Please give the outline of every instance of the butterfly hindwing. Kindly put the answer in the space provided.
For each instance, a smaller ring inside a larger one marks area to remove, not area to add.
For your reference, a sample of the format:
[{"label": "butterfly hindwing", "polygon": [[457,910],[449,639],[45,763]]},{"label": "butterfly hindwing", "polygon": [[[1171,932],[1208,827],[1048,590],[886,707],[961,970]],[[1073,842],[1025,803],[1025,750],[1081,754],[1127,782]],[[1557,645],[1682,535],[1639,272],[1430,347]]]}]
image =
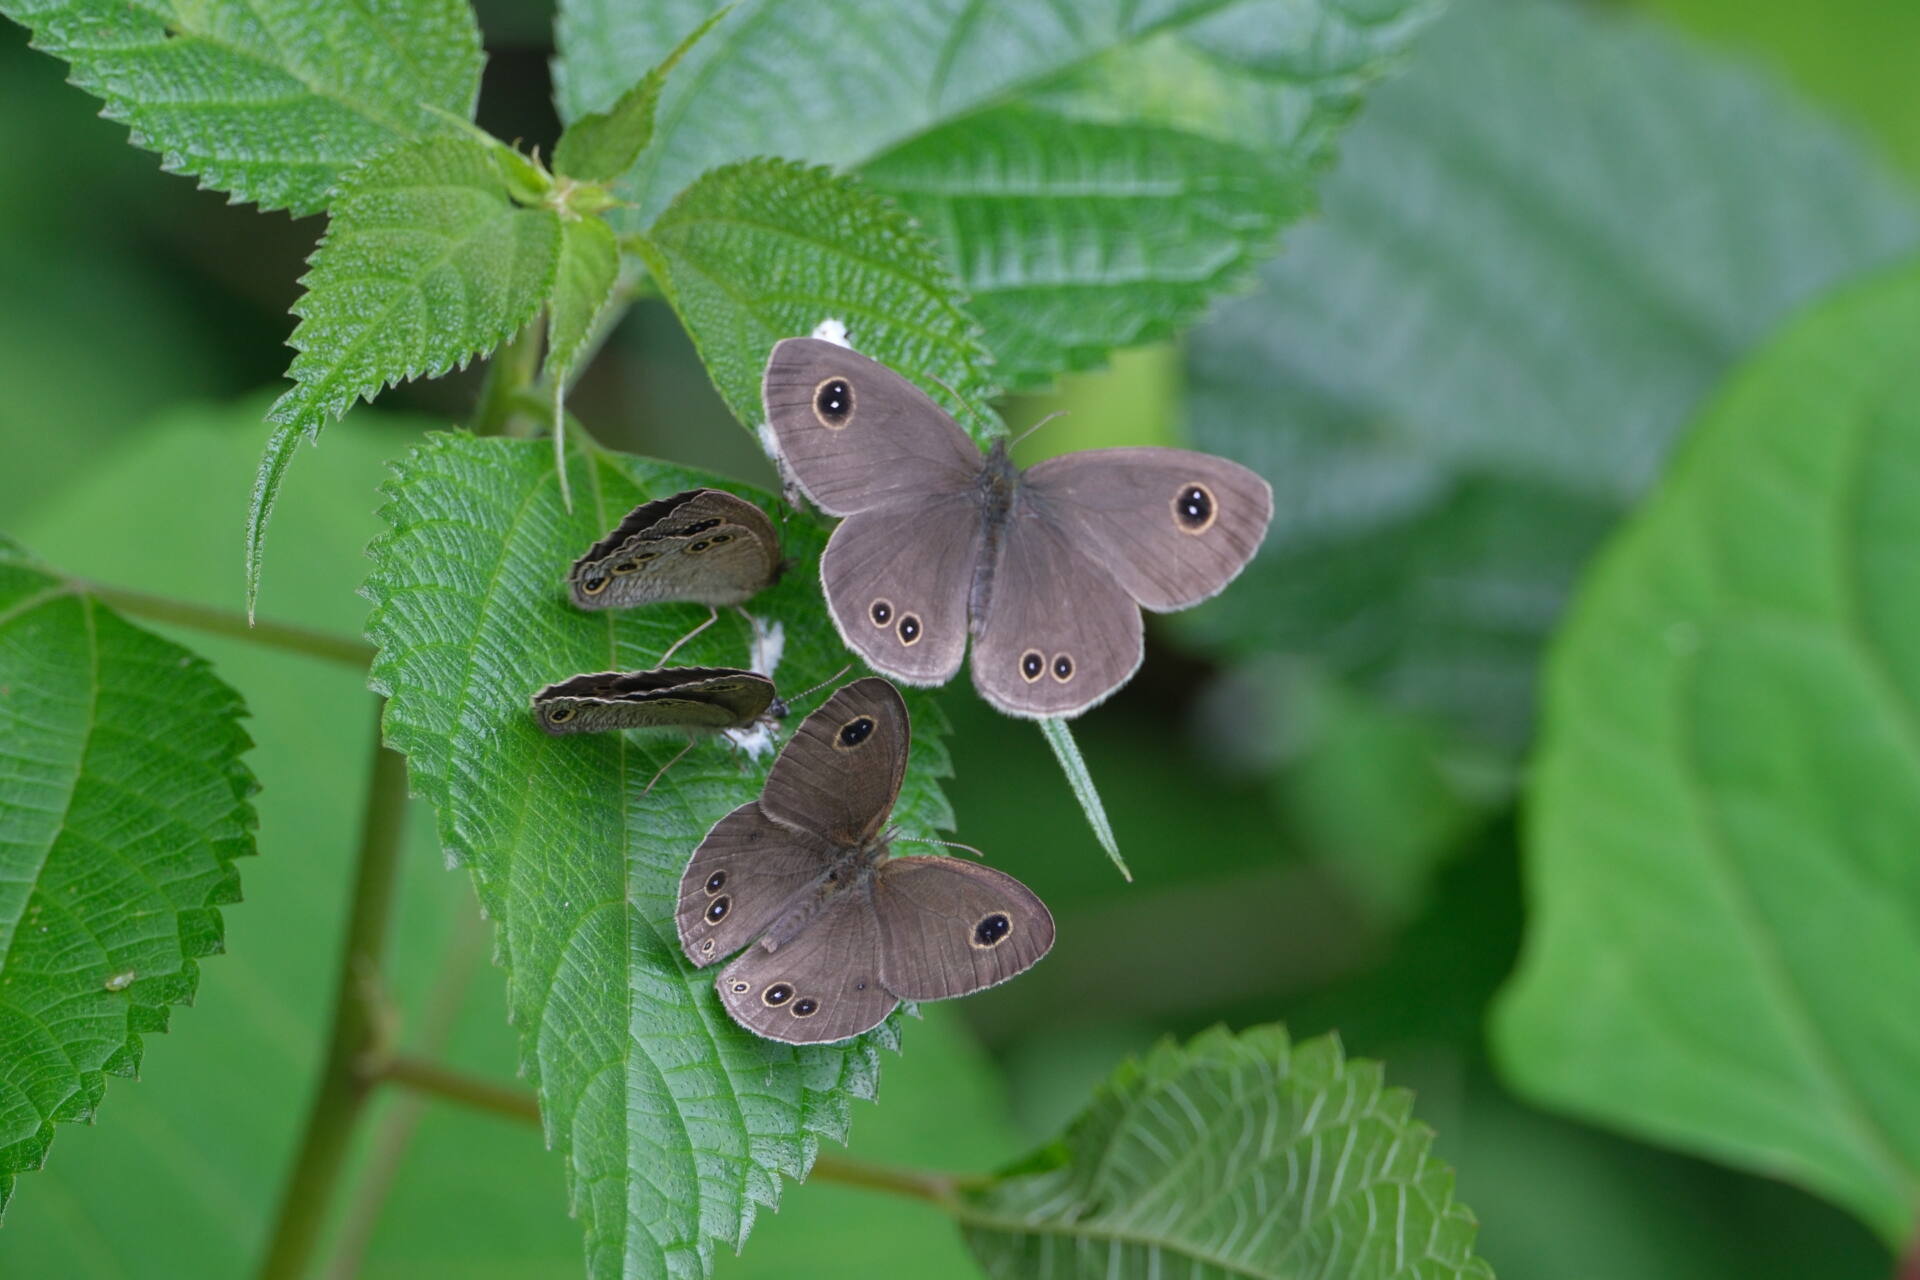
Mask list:
[{"label": "butterfly hindwing", "polygon": [[881,928],[880,974],[890,992],[904,999],[935,1000],[965,995],[1000,983],[1028,969],[1052,948],[1056,929],[1049,910],[1033,892],[1008,873],[953,857],[910,856],[887,859],[874,870],[873,906]]}]

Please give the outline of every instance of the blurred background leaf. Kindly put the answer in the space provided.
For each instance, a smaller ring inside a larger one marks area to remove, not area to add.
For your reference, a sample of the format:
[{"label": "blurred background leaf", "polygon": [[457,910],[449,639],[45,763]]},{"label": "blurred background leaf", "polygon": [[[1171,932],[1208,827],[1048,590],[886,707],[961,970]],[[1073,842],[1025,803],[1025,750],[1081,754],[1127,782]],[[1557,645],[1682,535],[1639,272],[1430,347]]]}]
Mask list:
[{"label": "blurred background leaf", "polygon": [[19,1172],[40,1167],[58,1121],[94,1120],[110,1075],[133,1075],[140,1065],[143,1034],[168,1030],[171,1005],[192,1003],[200,958],[222,950],[221,907],[239,900],[241,880],[233,859],[255,852],[243,704],[197,655],[128,622],[79,584],[58,576],[0,533],[0,812],[7,814],[0,843],[0,1211]]},{"label": "blurred background leaf", "polygon": [[1920,269],[1908,265],[1815,308],[1762,350],[1704,415],[1672,472],[1595,567],[1549,665],[1547,716],[1529,799],[1533,916],[1528,949],[1496,1022],[1500,1061],[1526,1093],[1561,1108],[1805,1184],[1851,1209],[1896,1245],[1910,1238],[1920,1194],[1920,1026],[1920,861],[1920,606],[1911,590],[1913,548],[1920,543],[1920,386],[1911,345],[1920,328]]}]

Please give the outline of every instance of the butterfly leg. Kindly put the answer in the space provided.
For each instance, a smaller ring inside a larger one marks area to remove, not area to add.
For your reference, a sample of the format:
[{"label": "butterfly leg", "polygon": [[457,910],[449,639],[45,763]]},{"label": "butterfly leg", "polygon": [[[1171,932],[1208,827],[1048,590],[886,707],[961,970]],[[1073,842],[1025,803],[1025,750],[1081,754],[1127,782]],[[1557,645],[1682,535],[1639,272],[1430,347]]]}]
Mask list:
[{"label": "butterfly leg", "polygon": [[717,621],[718,611],[716,607],[710,606],[709,618],[684,635],[666,650],[655,664],[656,669],[665,667],[671,657],[681,647],[712,625]]},{"label": "butterfly leg", "polygon": [[693,748],[697,740],[694,736],[690,734],[686,745],[664,765],[659,769],[643,790],[643,795],[650,793],[653,788],[664,774]]}]

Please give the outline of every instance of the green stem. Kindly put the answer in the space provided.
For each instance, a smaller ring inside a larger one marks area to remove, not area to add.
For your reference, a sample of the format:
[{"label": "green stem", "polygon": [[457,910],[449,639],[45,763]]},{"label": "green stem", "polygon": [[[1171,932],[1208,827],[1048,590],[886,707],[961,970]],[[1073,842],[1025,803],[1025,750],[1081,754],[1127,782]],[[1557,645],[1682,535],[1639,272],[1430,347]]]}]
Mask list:
[{"label": "green stem", "polygon": [[522,412],[517,402],[518,393],[534,384],[541,352],[545,325],[537,318],[523,327],[520,332],[489,359],[472,425],[477,435],[529,435],[542,420],[538,413],[530,416]]},{"label": "green stem", "polygon": [[204,606],[185,601],[87,582],[77,582],[74,586],[124,613],[239,639],[265,646],[337,662],[363,670],[371,664],[376,651],[362,640],[290,624],[258,621],[250,625],[243,613]]},{"label": "green stem", "polygon": [[538,1125],[540,1121],[538,1105],[534,1095],[524,1090],[500,1085],[424,1060],[403,1055],[394,1055],[372,1066],[372,1078],[391,1082],[473,1108]]},{"label": "green stem", "polygon": [[[501,1086],[434,1063],[398,1055],[380,1063],[376,1076],[419,1092],[538,1126],[540,1119],[536,1098],[524,1090]],[[951,1212],[958,1211],[960,1191],[992,1181],[984,1176],[948,1174],[868,1162],[822,1152],[816,1158],[809,1179],[865,1188],[927,1201]]]},{"label": "green stem", "polygon": [[339,963],[331,1030],[319,1087],[311,1105],[299,1152],[285,1187],[260,1273],[263,1280],[293,1280],[305,1276],[346,1154],[355,1121],[372,1086],[362,1069],[363,1058],[376,1036],[376,1002],[367,998],[366,987],[379,982],[404,828],[406,773],[404,757],[380,745],[376,718],[375,746],[345,940]]}]

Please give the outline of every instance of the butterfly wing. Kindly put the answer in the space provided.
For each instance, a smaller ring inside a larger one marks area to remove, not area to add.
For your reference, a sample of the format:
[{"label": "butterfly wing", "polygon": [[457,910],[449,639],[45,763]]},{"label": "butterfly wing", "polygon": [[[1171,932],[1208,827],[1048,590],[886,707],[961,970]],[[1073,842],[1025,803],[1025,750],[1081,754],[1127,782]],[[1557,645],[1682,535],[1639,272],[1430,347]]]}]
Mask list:
[{"label": "butterfly wing", "polygon": [[769,820],[754,802],[740,806],[717,822],[694,852],[681,879],[676,921],[683,950],[695,966],[705,966],[751,942],[832,867],[834,852],[825,842]]},{"label": "butterfly wing", "polygon": [[719,607],[743,602],[776,581],[781,562],[778,537],[768,516],[755,505],[725,491],[698,488],[639,506],[573,564],[567,584],[575,605],[588,609],[634,606],[669,601],[686,601]]},{"label": "butterfly wing", "polygon": [[754,672],[726,668],[670,668],[630,673],[615,672],[584,674],[546,687],[533,696],[533,710],[542,729],[554,735],[651,727],[676,727],[718,729],[745,727],[760,719],[776,695],[772,681]]},{"label": "butterfly wing", "polygon": [[842,640],[876,669],[913,685],[939,685],[952,678],[963,662],[967,639],[967,601],[983,538],[978,504],[970,494],[937,497],[909,506],[889,506],[848,515],[834,531],[820,561],[823,590]]},{"label": "butterfly wing", "polygon": [[988,702],[1006,714],[1028,718],[1077,716],[1129,680],[1143,657],[1143,630],[1139,608],[1113,575],[1077,550],[1068,531],[1032,509],[1022,492],[1006,528],[983,616],[975,619],[976,635],[971,669],[976,687]]},{"label": "butterfly wing", "polygon": [[1219,592],[1247,565],[1264,538],[1273,510],[1271,486],[1255,472],[1225,459],[1185,450],[1141,447],[1076,452],[1044,461],[1022,474],[1023,496],[1071,534],[1075,547],[1113,575],[1136,602],[1157,612],[1186,608]]},{"label": "butterfly wing", "polygon": [[840,517],[882,506],[916,502],[934,494],[972,494],[983,467],[982,455],[949,414],[904,376],[871,359],[837,344],[814,338],[790,338],[775,344],[763,379],[763,402],[771,435],[787,471],[821,510]]},{"label": "butterfly wing", "polygon": [[869,676],[844,686],[806,717],[780,753],[768,775],[759,803],[762,812],[774,821],[847,850],[863,847],[877,834],[890,813],[903,780],[910,740],[910,725],[905,705],[891,683]]},{"label": "butterfly wing", "polygon": [[831,898],[798,935],[776,949],[757,943],[721,971],[715,986],[725,1007],[735,1020],[757,1034],[789,1043],[820,1043],[844,1039],[875,1027],[898,1005],[898,998],[883,985],[880,973],[880,926],[870,905],[852,888]]},{"label": "butterfly wing", "polygon": [[1056,930],[1049,910],[1033,892],[1015,878],[999,870],[951,857],[910,856],[888,859],[876,868],[873,889],[874,912],[880,925],[880,976],[890,992],[904,999],[929,1000],[956,997],[996,985],[1028,969],[1052,948]]}]

